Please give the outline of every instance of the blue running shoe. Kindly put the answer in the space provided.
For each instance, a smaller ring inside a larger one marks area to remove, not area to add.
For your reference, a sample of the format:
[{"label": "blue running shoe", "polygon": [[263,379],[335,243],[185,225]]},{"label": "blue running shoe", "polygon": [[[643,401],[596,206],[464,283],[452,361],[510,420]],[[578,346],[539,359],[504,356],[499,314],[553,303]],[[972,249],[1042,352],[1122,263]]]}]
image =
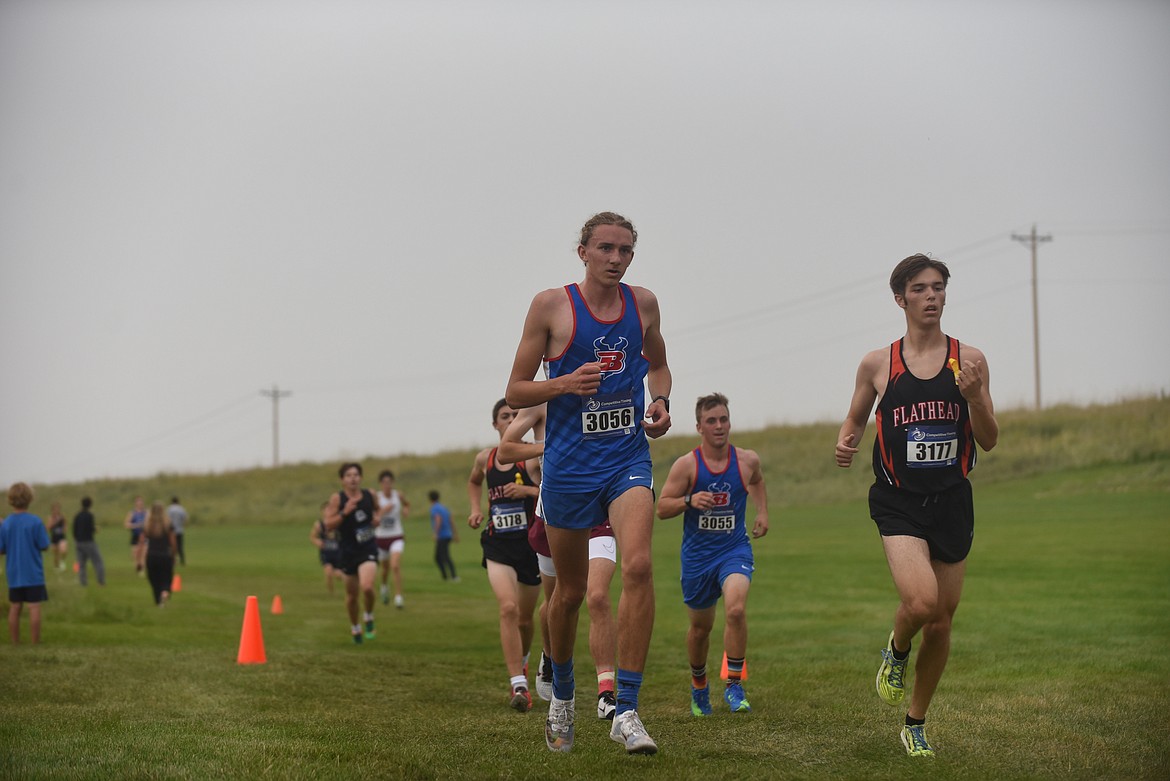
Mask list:
[{"label": "blue running shoe", "polygon": [[751,707],[746,698],[746,694],[740,682],[732,680],[728,683],[725,691],[724,698],[733,713],[745,713],[751,711]]},{"label": "blue running shoe", "polygon": [[691,692],[691,711],[694,716],[699,717],[707,716],[712,714],[712,709],[709,698],[709,688],[705,687],[698,689],[692,687]]}]

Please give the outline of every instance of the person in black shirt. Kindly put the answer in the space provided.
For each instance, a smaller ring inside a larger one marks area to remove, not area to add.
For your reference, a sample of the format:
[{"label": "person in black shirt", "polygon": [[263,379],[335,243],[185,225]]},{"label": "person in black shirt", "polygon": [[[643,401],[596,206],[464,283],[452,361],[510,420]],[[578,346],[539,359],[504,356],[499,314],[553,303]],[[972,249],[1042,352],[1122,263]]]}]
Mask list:
[{"label": "person in black shirt", "polygon": [[97,530],[95,519],[90,510],[92,506],[92,499],[86,495],[81,501],[81,511],[74,517],[72,529],[78,566],[80,585],[87,586],[87,563],[92,562],[98,584],[104,587],[105,583],[105,572],[103,560],[95,538]]},{"label": "person in black shirt", "polygon": [[835,446],[836,463],[849,468],[876,401],[877,405],[873,466],[876,480],[870,491],[870,506],[900,600],[876,680],[878,695],[889,705],[898,705],[905,696],[904,680],[913,638],[921,632],[913,691],[900,738],[909,755],[933,756],[925,731],[925,716],[949,656],[952,619],[959,603],[973,531],[973,501],[967,474],[976,462],[976,445],[987,452],[997,444],[999,431],[989,390],[988,362],[981,351],[946,335],[940,327],[950,272],[942,262],[921,254],[905,258],[894,270],[889,283],[896,303],[905,311],[906,335],[892,344],[866,354],[857,370],[854,394]]}]

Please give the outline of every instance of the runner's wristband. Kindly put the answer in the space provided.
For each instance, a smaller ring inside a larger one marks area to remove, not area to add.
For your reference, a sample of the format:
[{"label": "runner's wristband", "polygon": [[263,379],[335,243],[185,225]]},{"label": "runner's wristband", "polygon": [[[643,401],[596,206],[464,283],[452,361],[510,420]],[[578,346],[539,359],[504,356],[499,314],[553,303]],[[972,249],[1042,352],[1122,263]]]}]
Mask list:
[{"label": "runner's wristband", "polygon": [[655,396],[652,402],[654,401],[663,400],[666,410],[669,414],[670,410],[670,400],[667,396],[663,395]]}]

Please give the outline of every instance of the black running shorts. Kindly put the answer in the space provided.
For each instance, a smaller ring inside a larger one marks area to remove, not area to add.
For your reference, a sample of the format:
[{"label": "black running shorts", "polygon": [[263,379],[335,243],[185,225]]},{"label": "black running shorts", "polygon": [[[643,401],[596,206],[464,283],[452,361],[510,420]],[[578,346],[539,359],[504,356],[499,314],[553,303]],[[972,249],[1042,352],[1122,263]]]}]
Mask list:
[{"label": "black running shorts", "polygon": [[882,536],[909,536],[923,539],[928,543],[931,559],[947,563],[955,563],[965,560],[972,545],[974,520],[972,490],[968,479],[939,494],[922,495],[876,482],[870,489],[869,498],[871,515]]}]

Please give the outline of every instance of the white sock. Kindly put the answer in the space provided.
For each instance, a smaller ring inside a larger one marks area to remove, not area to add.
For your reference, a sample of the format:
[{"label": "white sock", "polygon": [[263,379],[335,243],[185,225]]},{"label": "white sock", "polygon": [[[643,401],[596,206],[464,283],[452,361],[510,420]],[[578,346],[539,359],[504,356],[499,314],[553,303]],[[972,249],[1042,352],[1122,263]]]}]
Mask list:
[{"label": "white sock", "polygon": [[527,678],[523,675],[511,676],[510,682],[512,689],[521,688],[528,689]]}]

